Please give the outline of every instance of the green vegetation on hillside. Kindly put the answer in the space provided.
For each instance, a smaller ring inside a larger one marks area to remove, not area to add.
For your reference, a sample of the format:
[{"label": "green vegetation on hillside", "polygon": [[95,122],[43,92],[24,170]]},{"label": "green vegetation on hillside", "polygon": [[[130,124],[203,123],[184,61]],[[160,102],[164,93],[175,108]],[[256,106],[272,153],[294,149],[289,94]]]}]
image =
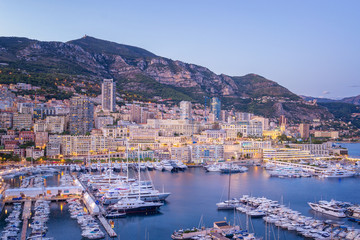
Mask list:
[{"label": "green vegetation on hillside", "polygon": [[353,112],[354,113],[360,113],[360,106],[348,103],[337,102],[333,102],[331,103],[319,103],[319,105],[326,107],[335,117],[336,118],[341,120],[345,122],[350,122],[355,126],[360,129],[360,119],[352,117]]}]

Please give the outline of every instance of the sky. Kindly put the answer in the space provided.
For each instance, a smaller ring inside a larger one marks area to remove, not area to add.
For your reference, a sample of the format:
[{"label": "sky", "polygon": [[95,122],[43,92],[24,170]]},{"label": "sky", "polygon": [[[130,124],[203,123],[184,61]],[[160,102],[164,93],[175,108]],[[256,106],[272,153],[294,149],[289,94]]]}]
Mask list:
[{"label": "sky", "polygon": [[242,76],[249,73],[255,73],[277,82],[297,94],[317,97],[336,98],[360,95],[360,0],[342,0],[232,0],[163,0],[126,1],[116,0],[97,1],[89,0],[64,0],[60,1],[42,0],[0,0],[0,36],[16,36],[48,41],[65,41],[81,38],[84,34],[98,38],[140,47],[150,51],[157,55],[206,67],[218,74],[222,73],[232,76]]}]

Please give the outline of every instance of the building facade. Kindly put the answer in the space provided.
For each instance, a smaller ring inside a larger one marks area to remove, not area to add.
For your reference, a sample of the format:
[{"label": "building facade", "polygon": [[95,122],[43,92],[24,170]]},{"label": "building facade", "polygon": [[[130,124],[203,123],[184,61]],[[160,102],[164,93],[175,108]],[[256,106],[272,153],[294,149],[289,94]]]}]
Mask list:
[{"label": "building facade", "polygon": [[180,104],[180,119],[183,120],[191,120],[192,118],[192,106],[191,102],[187,101],[181,101]]},{"label": "building facade", "polygon": [[211,111],[214,115],[214,121],[220,121],[221,119],[221,102],[219,98],[215,97],[213,97],[211,101]]},{"label": "building facade", "polygon": [[92,130],[93,126],[94,117],[94,113],[93,104],[91,103],[89,98],[84,96],[76,96],[71,98],[70,115],[70,133],[73,135],[84,135]]},{"label": "building facade", "polygon": [[112,80],[114,79],[104,79],[103,83],[102,84],[102,97],[101,101],[102,105],[102,110],[107,111],[113,112],[115,111],[116,97],[116,83]]}]

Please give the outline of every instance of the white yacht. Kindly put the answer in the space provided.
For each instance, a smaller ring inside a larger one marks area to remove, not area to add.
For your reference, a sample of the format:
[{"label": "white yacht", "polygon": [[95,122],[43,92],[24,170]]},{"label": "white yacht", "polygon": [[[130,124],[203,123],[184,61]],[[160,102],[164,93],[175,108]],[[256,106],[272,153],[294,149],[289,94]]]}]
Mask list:
[{"label": "white yacht", "polygon": [[206,170],[209,172],[221,172],[220,167],[220,165],[214,164],[212,165],[209,166],[209,168],[208,166]]},{"label": "white yacht", "polygon": [[323,173],[322,177],[329,178],[339,178],[354,177],[355,175],[355,173],[350,171],[338,169],[339,168],[333,168],[328,170]]},{"label": "white yacht", "polygon": [[172,171],[173,167],[168,161],[164,161],[163,164],[163,168],[167,171]]},{"label": "white yacht", "polygon": [[235,165],[236,164],[225,164],[220,167],[220,171],[223,173],[234,173],[245,172],[249,169],[247,167]]},{"label": "white yacht", "polygon": [[[101,199],[102,203],[105,205],[113,204],[124,198],[133,199],[137,199],[139,195],[139,188],[134,188],[130,188],[112,189],[106,192],[102,198]],[[166,192],[159,192],[158,190],[152,189],[140,189],[140,199],[144,201],[165,201],[168,196],[172,193]]]},{"label": "white yacht", "polygon": [[159,171],[163,171],[164,167],[160,164],[162,163],[155,163],[154,166],[155,169]]},{"label": "white yacht", "polygon": [[220,210],[227,210],[234,209],[240,206],[240,204],[241,204],[239,200],[234,198],[235,199],[227,200],[226,200],[222,202],[220,202],[216,204],[219,211]]},{"label": "white yacht", "polygon": [[329,201],[319,201],[318,203],[314,203],[308,202],[309,206],[315,211],[330,215],[332,216],[341,218],[346,217],[345,212],[346,209],[342,208],[333,200]]}]

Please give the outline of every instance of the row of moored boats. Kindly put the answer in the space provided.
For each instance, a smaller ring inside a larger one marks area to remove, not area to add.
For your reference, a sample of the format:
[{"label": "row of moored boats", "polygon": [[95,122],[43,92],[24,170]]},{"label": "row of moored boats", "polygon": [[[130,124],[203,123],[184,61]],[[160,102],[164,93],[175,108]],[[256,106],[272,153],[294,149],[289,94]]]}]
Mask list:
[{"label": "row of moored boats", "polygon": [[20,226],[21,222],[20,217],[21,213],[22,205],[21,203],[14,203],[13,207],[12,205],[12,210],[11,212],[5,220],[6,224],[5,228],[3,230],[1,236],[1,240],[16,240],[18,239],[18,235],[20,230]]},{"label": "row of moored boats", "polygon": [[88,212],[84,210],[84,208],[78,199],[70,199],[66,201],[69,203],[69,209],[71,216],[72,219],[76,219],[77,222],[80,226],[82,230],[82,234],[81,232],[82,237],[90,239],[100,239],[105,237],[104,233],[100,228],[95,218],[88,213]]},{"label": "row of moored boats", "polygon": [[46,237],[46,233],[48,229],[46,225],[47,221],[49,220],[50,208],[50,201],[42,200],[36,200],[34,207],[34,213],[32,217],[32,220],[29,226],[31,228],[31,232],[27,239],[28,240],[51,240],[54,238]]},{"label": "row of moored boats", "polygon": [[[300,213],[280,204],[276,201],[271,200],[264,197],[260,198],[245,195],[239,199],[234,199],[222,202],[217,204],[218,209],[235,209],[252,217],[263,217],[263,219],[266,223],[273,224],[277,227],[297,232],[300,235],[307,238],[322,239],[337,239],[360,240],[360,230],[328,220],[319,220],[305,216]],[[330,204],[334,210],[332,210],[333,213],[329,212],[322,212],[336,217],[335,213],[339,211],[335,211],[340,205],[344,207],[354,207],[348,203],[319,201],[321,202],[317,203],[327,209]],[[316,208],[311,207],[315,210],[321,212]],[[343,215],[338,215],[338,217],[343,217]],[[310,207],[313,203],[309,203]],[[338,205],[335,207],[335,203]]]}]

